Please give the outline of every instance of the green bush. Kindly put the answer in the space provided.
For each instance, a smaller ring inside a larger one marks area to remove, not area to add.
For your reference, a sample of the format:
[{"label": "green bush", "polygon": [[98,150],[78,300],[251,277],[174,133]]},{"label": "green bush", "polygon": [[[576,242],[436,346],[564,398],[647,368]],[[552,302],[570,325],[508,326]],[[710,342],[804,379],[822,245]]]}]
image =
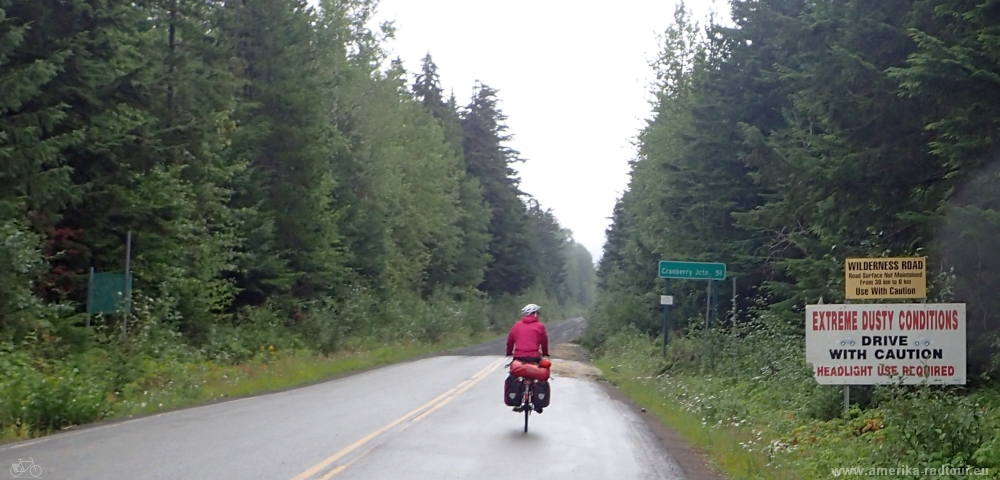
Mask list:
[{"label": "green bush", "polygon": [[245,308],[238,313],[230,324],[215,324],[210,326],[206,342],[202,349],[203,353],[210,359],[225,363],[235,363],[244,362],[266,351],[279,350],[295,350],[303,347],[304,343],[299,337],[285,326],[283,321],[273,309],[266,307]]},{"label": "green bush", "polygon": [[12,429],[28,429],[40,432],[48,432],[72,425],[82,424],[102,418],[113,409],[108,394],[112,389],[104,368],[106,364],[98,361],[91,355],[83,355],[73,361],[42,362],[7,343],[1,343],[0,348],[0,403],[0,431],[6,432]]},{"label": "green bush", "polygon": [[998,435],[997,415],[988,415],[989,410],[981,408],[974,397],[956,395],[936,387],[911,388],[890,388],[884,387],[879,389],[880,396],[879,407],[884,421],[892,457],[908,464],[936,467],[971,465],[981,467],[998,467],[1000,463],[986,464],[975,458],[977,451],[984,455],[986,444],[995,442]]},{"label": "green bush", "polygon": [[[665,358],[661,353],[661,345],[633,326],[606,337],[599,350],[604,364],[610,366],[609,377],[616,381],[654,385],[665,404],[673,405],[708,429],[736,429],[745,433],[748,439],[739,445],[756,455],[775,472],[788,472],[794,478],[828,478],[833,467],[881,467],[907,465],[915,468],[966,467],[1000,468],[1000,396],[994,389],[971,393],[952,387],[928,386],[852,387],[852,408],[846,415],[843,411],[841,386],[817,385],[805,363],[803,338],[760,323],[747,323],[726,331],[718,329],[693,331],[670,341]],[[738,478],[779,478],[762,474],[732,473]]]},{"label": "green bush", "polygon": [[588,327],[582,336],[580,343],[590,348],[597,348],[606,342],[610,337],[626,328],[631,328],[644,333],[654,335],[659,332],[662,327],[662,319],[658,320],[656,316],[649,306],[657,303],[650,294],[643,296],[637,296],[623,291],[612,291],[610,292],[601,292],[588,317]]}]

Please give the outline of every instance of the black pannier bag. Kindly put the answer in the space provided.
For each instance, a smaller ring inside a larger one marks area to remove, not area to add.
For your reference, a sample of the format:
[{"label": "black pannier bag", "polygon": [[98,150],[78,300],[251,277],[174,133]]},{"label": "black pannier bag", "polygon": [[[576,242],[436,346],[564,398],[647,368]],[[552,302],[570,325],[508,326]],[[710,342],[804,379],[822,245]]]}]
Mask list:
[{"label": "black pannier bag", "polygon": [[549,382],[537,381],[533,388],[533,395],[532,404],[536,407],[545,408],[549,406],[550,400],[550,387]]},{"label": "black pannier bag", "polygon": [[511,375],[509,375],[505,381],[504,392],[504,401],[507,406],[520,406],[522,398],[521,383],[518,377]]}]

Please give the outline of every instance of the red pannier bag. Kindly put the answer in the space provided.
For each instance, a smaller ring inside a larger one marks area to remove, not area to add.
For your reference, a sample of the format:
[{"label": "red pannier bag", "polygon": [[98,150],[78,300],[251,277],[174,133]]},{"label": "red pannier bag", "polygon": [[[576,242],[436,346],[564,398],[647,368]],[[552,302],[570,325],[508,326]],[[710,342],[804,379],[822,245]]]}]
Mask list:
[{"label": "red pannier bag", "polygon": [[543,381],[549,380],[550,370],[531,363],[514,360],[511,364],[510,369],[510,373],[513,375]]}]

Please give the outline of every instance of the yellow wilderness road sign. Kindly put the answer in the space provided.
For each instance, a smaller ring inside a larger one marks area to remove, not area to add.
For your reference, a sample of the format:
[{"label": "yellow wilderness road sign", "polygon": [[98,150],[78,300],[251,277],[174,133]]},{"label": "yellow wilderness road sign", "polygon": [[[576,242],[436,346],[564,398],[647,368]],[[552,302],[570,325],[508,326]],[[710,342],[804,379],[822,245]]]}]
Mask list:
[{"label": "yellow wilderness road sign", "polygon": [[897,257],[893,258],[849,258],[845,260],[845,286],[847,299],[919,299],[926,298],[926,257],[912,257],[904,258]]}]

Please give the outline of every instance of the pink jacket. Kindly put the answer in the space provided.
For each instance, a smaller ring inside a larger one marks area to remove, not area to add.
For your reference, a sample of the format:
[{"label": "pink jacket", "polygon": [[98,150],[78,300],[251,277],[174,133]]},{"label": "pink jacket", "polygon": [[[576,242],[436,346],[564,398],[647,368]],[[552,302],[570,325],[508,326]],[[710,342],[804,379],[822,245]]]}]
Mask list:
[{"label": "pink jacket", "polygon": [[[513,326],[507,338],[506,355],[517,357],[531,357],[548,356],[548,342],[547,333],[544,325],[538,321],[537,316],[532,315],[528,315],[524,317]],[[539,353],[539,348],[541,351],[541,356]]]}]

